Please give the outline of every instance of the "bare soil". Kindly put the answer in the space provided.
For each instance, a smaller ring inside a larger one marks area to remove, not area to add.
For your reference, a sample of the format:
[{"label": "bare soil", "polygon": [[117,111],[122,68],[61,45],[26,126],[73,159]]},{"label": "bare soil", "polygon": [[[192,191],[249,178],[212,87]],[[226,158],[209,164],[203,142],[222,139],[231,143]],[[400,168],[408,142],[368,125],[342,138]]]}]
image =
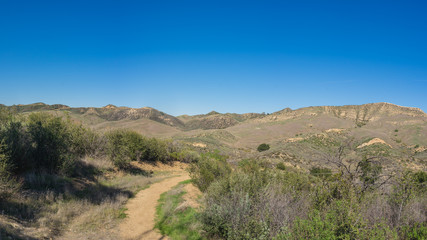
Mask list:
[{"label": "bare soil", "polygon": [[152,184],[149,188],[141,191],[133,198],[129,200],[125,207],[127,208],[126,214],[129,216],[119,225],[121,239],[167,239],[167,237],[161,235],[158,231],[154,229],[156,207],[161,194],[169,190],[180,182],[189,179],[188,173],[181,171],[176,173],[177,175],[166,179],[160,182]]}]

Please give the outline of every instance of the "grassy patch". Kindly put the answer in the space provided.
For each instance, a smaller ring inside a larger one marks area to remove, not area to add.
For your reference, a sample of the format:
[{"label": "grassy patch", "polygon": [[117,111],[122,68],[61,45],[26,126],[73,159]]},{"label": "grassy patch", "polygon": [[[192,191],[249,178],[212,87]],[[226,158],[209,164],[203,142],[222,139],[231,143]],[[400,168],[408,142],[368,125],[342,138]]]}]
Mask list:
[{"label": "grassy patch", "polygon": [[183,197],[186,193],[183,188],[185,184],[191,183],[190,179],[185,181],[181,182],[171,190],[162,194],[159,200],[159,205],[157,206],[156,213],[157,217],[155,227],[159,229],[162,234],[166,235],[172,239],[189,239],[193,240],[198,239],[204,239],[201,235],[201,226],[198,219],[196,210],[185,203]]}]

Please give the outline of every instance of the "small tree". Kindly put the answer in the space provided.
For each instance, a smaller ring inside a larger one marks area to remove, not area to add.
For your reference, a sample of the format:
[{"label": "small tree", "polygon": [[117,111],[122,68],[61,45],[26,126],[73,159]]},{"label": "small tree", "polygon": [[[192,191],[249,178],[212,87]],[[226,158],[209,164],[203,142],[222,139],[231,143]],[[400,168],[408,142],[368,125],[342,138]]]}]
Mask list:
[{"label": "small tree", "polygon": [[257,149],[259,152],[265,151],[270,149],[270,146],[268,145],[269,144],[263,143],[259,145]]}]

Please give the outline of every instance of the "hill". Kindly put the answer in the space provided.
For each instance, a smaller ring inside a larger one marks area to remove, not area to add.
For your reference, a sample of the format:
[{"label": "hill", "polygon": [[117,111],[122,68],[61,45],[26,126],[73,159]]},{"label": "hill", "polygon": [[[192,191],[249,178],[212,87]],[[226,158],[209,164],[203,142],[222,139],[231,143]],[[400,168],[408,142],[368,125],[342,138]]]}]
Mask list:
[{"label": "hill", "polygon": [[[213,111],[208,114],[173,116],[149,107],[139,108],[117,107],[111,104],[101,108],[72,108],[61,104],[49,105],[41,103],[26,105],[17,105],[6,107],[21,114],[40,111],[53,113],[59,115],[66,115],[96,130],[106,131],[110,129],[125,128],[132,129],[144,135],[165,138],[172,138],[191,147],[203,150],[208,149],[218,149],[237,159],[244,157],[273,158],[289,161],[293,164],[308,166],[318,162],[318,155],[329,151],[339,143],[347,139],[353,139],[354,144],[360,145],[368,142],[373,139],[378,139],[388,147],[387,151],[397,159],[409,159],[418,166],[422,166],[427,157],[427,114],[418,108],[404,107],[388,103],[375,103],[360,105],[306,107],[294,110],[287,108],[270,114],[252,113],[241,114],[231,113],[224,114]],[[256,150],[257,146],[262,143],[267,143],[271,144],[271,149],[260,154]]]}]

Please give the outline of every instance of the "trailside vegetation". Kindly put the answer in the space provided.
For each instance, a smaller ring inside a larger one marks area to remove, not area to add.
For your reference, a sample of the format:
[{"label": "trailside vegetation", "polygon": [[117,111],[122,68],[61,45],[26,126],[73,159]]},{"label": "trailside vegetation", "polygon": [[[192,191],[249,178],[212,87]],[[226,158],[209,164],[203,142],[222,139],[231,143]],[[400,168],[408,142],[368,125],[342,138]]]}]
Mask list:
[{"label": "trailside vegetation", "polygon": [[[138,133],[128,130],[116,130],[105,133],[99,133],[85,127],[67,117],[62,117],[44,113],[32,113],[28,115],[13,114],[4,108],[0,108],[0,207],[2,216],[11,221],[17,221],[35,229],[31,236],[27,236],[17,228],[0,220],[0,238],[25,239],[35,237],[45,239],[55,238],[63,233],[65,229],[87,236],[96,233],[96,229],[111,227],[115,220],[124,216],[122,207],[126,200],[139,190],[151,184],[152,174],[131,166],[131,161],[137,161],[153,163],[160,162],[167,163],[178,160],[190,162],[199,158],[198,154],[190,150],[182,148],[171,141],[145,137]],[[103,232],[106,236],[110,234],[107,230]],[[91,239],[105,236],[92,236]]]},{"label": "trailside vegetation", "polygon": [[201,160],[193,163],[190,171],[193,182],[204,194],[204,204],[198,216],[207,239],[351,239],[427,239],[427,173],[422,171],[406,171],[389,176],[382,171],[380,158],[369,156],[354,160],[350,167],[344,146],[339,148],[335,154],[330,156],[329,162],[336,164],[333,169],[314,167],[308,173],[291,167],[278,167],[266,160],[244,159],[236,167],[223,160],[227,157],[214,154],[203,156]]}]

